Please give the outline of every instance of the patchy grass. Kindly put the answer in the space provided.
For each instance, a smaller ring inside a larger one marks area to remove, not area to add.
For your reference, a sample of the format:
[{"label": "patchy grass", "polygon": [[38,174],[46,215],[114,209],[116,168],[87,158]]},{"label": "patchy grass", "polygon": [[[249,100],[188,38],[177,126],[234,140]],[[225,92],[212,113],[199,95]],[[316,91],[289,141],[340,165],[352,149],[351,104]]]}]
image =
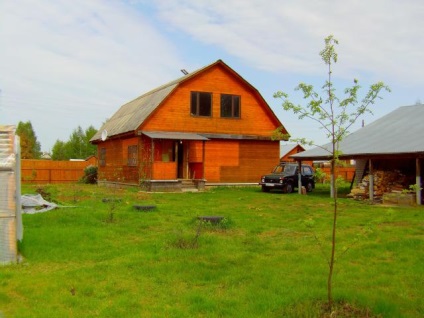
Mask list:
[{"label": "patchy grass", "polygon": [[[326,299],[327,260],[330,249],[332,207],[327,188],[322,185],[306,197],[296,194],[262,193],[258,187],[234,188],[214,188],[202,193],[171,193],[159,194],[140,192],[136,189],[119,190],[87,185],[57,185],[41,187],[55,201],[64,206],[74,206],[34,215],[24,215],[24,240],[19,246],[24,258],[22,264],[0,267],[0,316],[13,317],[325,317],[322,306]],[[333,292],[338,305],[332,317],[420,317],[424,315],[423,253],[424,241],[424,211],[422,207],[385,207],[341,198],[338,226],[338,250]],[[218,226],[199,222],[197,216],[224,215],[225,222]],[[137,211],[132,207],[136,204],[155,205],[157,209],[150,211]],[[23,189],[24,193],[34,193],[37,188],[28,186]]]}]

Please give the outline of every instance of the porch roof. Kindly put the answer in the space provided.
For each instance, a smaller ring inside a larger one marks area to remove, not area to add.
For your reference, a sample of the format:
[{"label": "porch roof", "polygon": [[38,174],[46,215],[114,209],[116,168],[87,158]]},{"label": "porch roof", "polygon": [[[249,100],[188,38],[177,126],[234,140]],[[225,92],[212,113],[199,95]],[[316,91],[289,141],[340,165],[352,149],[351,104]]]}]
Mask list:
[{"label": "porch roof", "polygon": [[204,141],[209,140],[209,139],[201,135],[196,133],[176,132],[154,131],[139,131],[139,134],[143,134],[153,139],[161,139],[182,140],[200,140]]}]

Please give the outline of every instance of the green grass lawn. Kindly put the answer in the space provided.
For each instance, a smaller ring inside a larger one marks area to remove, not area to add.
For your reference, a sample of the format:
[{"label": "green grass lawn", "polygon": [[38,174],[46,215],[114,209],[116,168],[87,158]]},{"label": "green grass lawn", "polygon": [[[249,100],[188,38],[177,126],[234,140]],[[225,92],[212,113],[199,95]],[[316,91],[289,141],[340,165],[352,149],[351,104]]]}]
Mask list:
[{"label": "green grass lawn", "polygon": [[[20,264],[0,267],[0,317],[319,317],[319,303],[325,301],[332,216],[332,203],[328,196],[329,191],[323,184],[305,197],[298,194],[262,193],[259,187],[231,188],[216,188],[200,193],[143,193],[134,189],[116,190],[86,185],[43,186],[52,199],[67,207],[33,215],[24,215],[24,239],[19,247],[24,259]],[[340,198],[337,260],[334,279],[334,298],[370,310],[374,315],[384,317],[424,317],[424,207],[390,207]],[[197,217],[206,215],[225,216],[224,221],[219,226],[199,223]],[[134,204],[156,205],[156,210],[144,212],[133,209]],[[25,186],[23,193],[34,193],[34,188]]]}]

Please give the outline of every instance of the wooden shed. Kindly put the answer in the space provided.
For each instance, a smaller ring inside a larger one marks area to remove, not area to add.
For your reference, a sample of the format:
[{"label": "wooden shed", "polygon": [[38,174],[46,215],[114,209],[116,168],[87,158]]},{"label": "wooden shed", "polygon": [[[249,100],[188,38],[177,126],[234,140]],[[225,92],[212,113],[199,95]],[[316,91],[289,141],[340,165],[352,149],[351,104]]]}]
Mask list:
[{"label": "wooden shed", "polygon": [[[369,179],[369,198],[373,200],[375,193],[375,171],[397,171],[404,176],[405,190],[411,185],[415,188],[417,204],[422,204],[423,172],[424,144],[423,140],[424,132],[424,105],[418,104],[416,105],[399,107],[399,108],[368,125],[349,135],[340,142],[339,147],[341,152],[340,159],[344,160],[352,159],[356,160],[356,183],[360,182],[366,174]],[[327,144],[290,156],[298,161],[311,160],[328,160],[331,144]]]},{"label": "wooden shed", "polygon": [[245,183],[258,182],[260,175],[266,172],[279,161],[279,141],[272,138],[278,128],[283,135],[288,133],[259,92],[236,72],[221,60],[220,60],[148,92],[122,106],[99,130],[91,141],[98,146],[99,174],[99,183],[118,182],[128,184],[142,184],[150,190],[180,189],[185,180],[201,189],[206,183]]}]

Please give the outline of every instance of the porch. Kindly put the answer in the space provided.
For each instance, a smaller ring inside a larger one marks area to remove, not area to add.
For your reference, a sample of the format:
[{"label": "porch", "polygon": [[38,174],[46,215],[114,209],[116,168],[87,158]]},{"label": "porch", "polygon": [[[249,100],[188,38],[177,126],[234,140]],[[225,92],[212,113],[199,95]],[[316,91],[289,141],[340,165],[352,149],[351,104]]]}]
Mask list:
[{"label": "porch", "polygon": [[143,181],[140,185],[143,190],[150,192],[189,192],[204,191],[205,187],[206,180],[202,179],[177,179],[171,180],[147,180]]}]

